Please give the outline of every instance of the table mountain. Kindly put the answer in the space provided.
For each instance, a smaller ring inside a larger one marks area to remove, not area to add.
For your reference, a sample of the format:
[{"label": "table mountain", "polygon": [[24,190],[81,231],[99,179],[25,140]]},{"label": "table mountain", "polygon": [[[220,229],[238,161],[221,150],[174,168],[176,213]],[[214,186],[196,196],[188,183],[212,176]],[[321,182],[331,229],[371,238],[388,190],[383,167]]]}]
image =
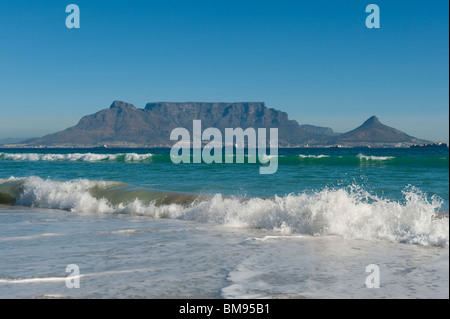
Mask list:
[{"label": "table mountain", "polygon": [[81,119],[77,125],[66,130],[28,141],[26,145],[33,146],[41,145],[49,147],[55,146],[64,147],[88,147],[106,145],[128,147],[171,147],[175,141],[170,141],[170,132],[177,127],[183,127],[192,132],[192,120],[197,119],[202,121],[202,129],[213,127],[220,129],[224,135],[224,128],[279,128],[279,146],[295,146],[313,139],[322,139],[322,135],[309,132],[301,127],[296,121],[288,119],[287,113],[266,107],[263,102],[215,103],[196,102],[178,103],[167,102],[149,103],[142,109],[137,108],[133,105],[122,101],[114,101],[108,109],[104,109],[94,114],[85,116]]},{"label": "table mountain", "polygon": [[372,117],[355,130],[342,134],[335,133],[331,128],[308,125],[300,125],[294,120],[290,120],[285,112],[266,107],[265,103],[261,102],[218,103],[196,102],[175,103],[171,102],[148,103],[144,109],[137,108],[133,105],[122,101],[114,101],[109,108],[83,117],[78,124],[65,130],[39,138],[30,140],[18,146],[29,147],[43,146],[48,147],[93,147],[106,145],[113,147],[171,147],[176,141],[170,141],[170,134],[173,129],[179,127],[187,128],[192,134],[192,120],[202,120],[202,130],[211,127],[219,128],[224,135],[225,128],[278,128],[279,142],[279,147],[288,147],[303,146],[307,144],[311,146],[325,146],[339,144],[350,146],[370,145],[393,146],[399,143],[403,145],[420,144],[421,140],[417,139],[397,130],[381,124],[376,117]]}]

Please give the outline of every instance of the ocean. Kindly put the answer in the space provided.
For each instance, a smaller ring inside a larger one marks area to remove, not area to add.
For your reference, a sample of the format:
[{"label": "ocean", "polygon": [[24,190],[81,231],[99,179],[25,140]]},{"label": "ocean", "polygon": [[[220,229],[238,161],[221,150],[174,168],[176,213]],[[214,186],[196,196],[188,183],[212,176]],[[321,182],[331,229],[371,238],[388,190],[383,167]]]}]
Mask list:
[{"label": "ocean", "polygon": [[449,150],[440,148],[398,149],[348,148],[279,149],[278,168],[275,174],[259,174],[260,163],[206,164],[171,163],[168,149],[0,149],[0,298],[313,298],[449,298]]}]

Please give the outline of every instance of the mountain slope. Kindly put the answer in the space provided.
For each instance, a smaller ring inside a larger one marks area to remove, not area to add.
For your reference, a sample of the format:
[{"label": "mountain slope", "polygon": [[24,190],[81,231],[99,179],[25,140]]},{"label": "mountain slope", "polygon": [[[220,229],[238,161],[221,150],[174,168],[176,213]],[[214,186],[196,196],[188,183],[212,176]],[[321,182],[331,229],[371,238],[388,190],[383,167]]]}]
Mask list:
[{"label": "mountain slope", "polygon": [[[383,124],[374,116],[367,120],[359,127],[349,132],[342,134],[335,133],[331,128],[309,125],[300,125],[295,121],[289,119],[287,113],[267,107],[261,102],[217,103],[195,102],[176,103],[168,102],[148,103],[144,109],[140,109],[131,104],[120,101],[114,101],[109,108],[83,117],[78,124],[65,130],[39,138],[30,140],[19,146],[30,147],[42,146],[47,147],[93,147],[106,145],[113,147],[170,147],[177,141],[170,141],[170,134],[173,129],[179,127],[186,128],[192,134],[193,120],[202,120],[202,130],[211,127],[218,128],[224,136],[225,128],[278,128],[279,147],[296,147],[308,144],[312,146],[327,146],[339,144],[346,146],[406,146],[427,142],[408,135],[398,130]],[[267,131],[267,141],[269,136]]]},{"label": "mountain slope", "polygon": [[85,116],[81,119],[77,125],[57,133],[51,134],[35,140],[28,141],[29,144],[36,145],[54,146],[58,145],[73,146],[77,146],[81,145],[88,146],[97,146],[105,144],[118,142],[124,144],[128,143],[141,144],[146,144],[148,135],[152,137],[155,144],[162,142],[162,138],[160,138],[157,131],[152,123],[158,123],[163,121],[156,116],[150,117],[144,110],[136,108],[134,105],[118,101],[114,101],[110,108],[102,110],[94,114]]},{"label": "mountain slope", "polygon": [[394,128],[382,124],[376,116],[372,116],[361,125],[355,129],[340,135],[333,139],[332,142],[356,145],[388,144],[404,143],[408,144],[423,143],[424,141],[411,136]]},{"label": "mountain slope", "polygon": [[297,121],[289,120],[287,113],[266,107],[264,103],[258,102],[223,103],[200,103],[196,102],[178,103],[163,102],[157,103],[148,103],[144,109],[140,109],[131,104],[119,101],[114,101],[109,109],[105,109],[91,115],[84,116],[77,125],[66,130],[28,141],[29,146],[45,145],[43,146],[88,147],[106,145],[133,147],[151,146],[170,147],[175,142],[170,140],[170,133],[174,128],[181,127],[185,128],[192,132],[192,120],[201,120],[203,130],[209,127],[216,127],[224,133],[224,128],[279,128],[279,146],[298,145],[309,140],[322,137],[317,134],[313,134],[301,128]]}]

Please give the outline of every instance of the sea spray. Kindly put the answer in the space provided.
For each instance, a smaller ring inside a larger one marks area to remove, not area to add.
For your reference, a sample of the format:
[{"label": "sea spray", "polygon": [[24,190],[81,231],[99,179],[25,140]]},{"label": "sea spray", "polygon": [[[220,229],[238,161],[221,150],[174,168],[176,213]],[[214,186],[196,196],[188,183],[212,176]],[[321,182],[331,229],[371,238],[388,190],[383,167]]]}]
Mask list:
[{"label": "sea spray", "polygon": [[284,234],[302,234],[318,236],[337,235],[348,239],[382,240],[401,243],[438,246],[449,246],[449,226],[448,213],[444,216],[439,215],[443,201],[435,195],[430,199],[416,187],[410,186],[403,190],[403,201],[394,201],[377,196],[356,185],[334,189],[325,188],[321,190],[308,193],[290,194],[282,197],[276,196],[272,198],[248,198],[226,197],[220,194],[206,195],[199,195],[138,189],[124,183],[107,181],[96,181],[81,179],[62,182],[35,177],[0,179],[0,194],[5,194],[5,189],[16,184],[16,205],[64,210],[84,214],[126,214],[162,218],[179,219],[232,227],[265,229],[278,231]]},{"label": "sea spray", "polygon": [[129,162],[139,162],[146,161],[150,160],[153,154],[148,153],[146,154],[129,153],[113,154],[82,153],[70,153],[64,154],[52,153],[48,154],[40,153],[0,153],[0,160],[9,161],[28,161],[33,162],[37,161],[50,162],[64,161],[75,162],[93,162],[106,161]]},{"label": "sea spray", "polygon": [[384,161],[393,159],[396,157],[390,156],[373,156],[375,155],[368,156],[360,153],[356,156],[362,161]]}]

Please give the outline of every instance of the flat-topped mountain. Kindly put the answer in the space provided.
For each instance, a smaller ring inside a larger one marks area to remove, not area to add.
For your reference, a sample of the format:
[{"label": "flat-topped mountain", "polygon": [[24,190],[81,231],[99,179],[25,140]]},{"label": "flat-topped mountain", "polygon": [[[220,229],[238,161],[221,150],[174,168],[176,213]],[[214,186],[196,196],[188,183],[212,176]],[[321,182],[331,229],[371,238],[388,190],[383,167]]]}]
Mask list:
[{"label": "flat-topped mountain", "polygon": [[334,130],[328,127],[324,127],[307,124],[303,124],[305,125],[300,125],[300,127],[310,133],[317,135],[328,136],[330,137],[340,135],[340,134],[333,131]]},{"label": "flat-topped mountain", "polygon": [[108,109],[104,109],[94,114],[85,116],[81,119],[77,125],[68,129],[26,142],[30,146],[42,145],[49,146],[84,146],[88,147],[104,145],[110,145],[128,147],[171,147],[175,141],[170,141],[170,133],[174,128],[182,127],[192,131],[193,120],[201,120],[203,129],[210,127],[219,128],[223,133],[225,128],[279,128],[279,146],[298,145],[313,138],[318,138],[322,136],[303,130],[297,122],[289,119],[286,113],[267,107],[261,102],[217,103],[200,103],[196,102],[176,103],[169,102],[149,103],[142,109],[137,108],[133,105],[122,101],[114,101]]},{"label": "flat-topped mountain", "polygon": [[224,132],[225,128],[278,128],[279,147],[314,146],[324,146],[338,144],[348,146],[373,145],[392,146],[418,144],[423,141],[380,123],[376,117],[372,117],[361,126],[354,130],[343,134],[336,133],[330,128],[311,125],[300,125],[297,121],[289,119],[287,113],[267,107],[264,102],[215,103],[199,102],[188,102],[180,103],[166,102],[148,103],[143,109],[137,108],[133,105],[122,101],[114,101],[109,108],[100,111],[83,117],[78,124],[65,130],[39,138],[30,140],[19,145],[25,147],[34,147],[38,146],[53,147],[93,147],[106,145],[113,147],[170,147],[176,142],[170,140],[170,133],[174,128],[182,127],[192,132],[192,120],[202,120],[202,130],[212,126]]}]

